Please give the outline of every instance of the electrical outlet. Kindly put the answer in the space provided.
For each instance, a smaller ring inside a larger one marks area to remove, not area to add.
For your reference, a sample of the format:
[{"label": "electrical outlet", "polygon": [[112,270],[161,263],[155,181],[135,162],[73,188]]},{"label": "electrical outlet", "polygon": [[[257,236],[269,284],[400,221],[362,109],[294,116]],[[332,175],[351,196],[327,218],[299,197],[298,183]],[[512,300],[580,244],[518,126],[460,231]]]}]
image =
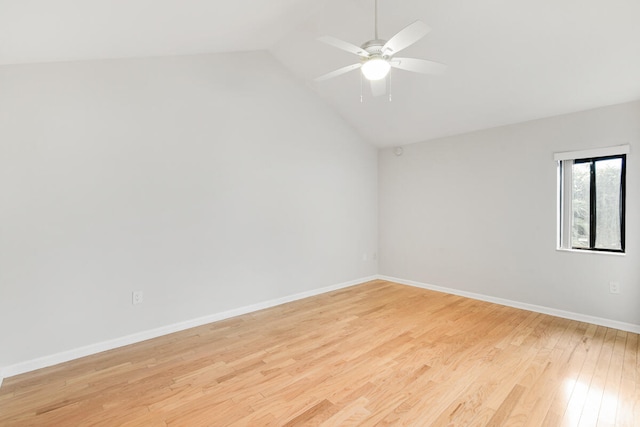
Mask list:
[{"label": "electrical outlet", "polygon": [[609,290],[611,294],[619,294],[620,292],[620,286],[619,282],[609,282]]},{"label": "electrical outlet", "polygon": [[132,304],[135,305],[141,304],[143,300],[143,292],[141,291],[133,291],[132,294]]}]

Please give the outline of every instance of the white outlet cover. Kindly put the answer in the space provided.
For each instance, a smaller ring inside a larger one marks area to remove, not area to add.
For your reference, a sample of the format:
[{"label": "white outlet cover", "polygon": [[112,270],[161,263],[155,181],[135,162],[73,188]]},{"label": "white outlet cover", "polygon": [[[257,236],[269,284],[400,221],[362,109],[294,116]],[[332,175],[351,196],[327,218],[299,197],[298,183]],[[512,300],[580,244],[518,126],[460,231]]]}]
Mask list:
[{"label": "white outlet cover", "polygon": [[609,287],[610,293],[615,294],[619,294],[620,292],[620,286],[619,282],[609,282]]},{"label": "white outlet cover", "polygon": [[135,305],[142,303],[143,299],[143,292],[141,291],[133,291],[132,294],[132,304]]}]

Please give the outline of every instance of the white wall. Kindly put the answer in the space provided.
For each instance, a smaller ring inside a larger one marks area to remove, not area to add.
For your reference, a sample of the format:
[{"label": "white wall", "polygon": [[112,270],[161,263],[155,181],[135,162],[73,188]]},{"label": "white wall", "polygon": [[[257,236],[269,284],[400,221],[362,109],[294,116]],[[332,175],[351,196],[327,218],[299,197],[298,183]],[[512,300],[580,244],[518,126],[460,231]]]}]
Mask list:
[{"label": "white wall", "polygon": [[[398,158],[390,148],[379,152],[379,199],[380,273],[387,276],[586,315],[640,326],[640,164],[637,160],[640,152],[640,101],[415,144],[404,147],[404,154]],[[620,145],[631,144],[627,173],[627,227],[625,256],[562,252],[556,250],[556,164],[553,159],[554,152]],[[608,281],[621,282],[621,295],[609,294]]]},{"label": "white wall", "polygon": [[[378,271],[372,255],[377,249],[377,151],[363,141],[303,85],[299,85],[268,53],[246,53],[0,67],[0,368],[111,339],[255,303],[370,276]],[[131,290],[144,291],[144,303],[136,307],[131,305]]]}]

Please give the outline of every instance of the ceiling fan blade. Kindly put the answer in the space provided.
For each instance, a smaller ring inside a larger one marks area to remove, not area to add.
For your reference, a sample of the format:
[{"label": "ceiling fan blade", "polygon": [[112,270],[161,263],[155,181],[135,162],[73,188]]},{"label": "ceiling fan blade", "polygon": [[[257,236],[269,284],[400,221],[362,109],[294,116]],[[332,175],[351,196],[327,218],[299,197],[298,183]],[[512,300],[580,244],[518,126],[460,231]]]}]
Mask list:
[{"label": "ceiling fan blade", "polygon": [[423,59],[407,58],[394,58],[390,61],[390,65],[395,68],[419,73],[430,74],[443,74],[448,67],[444,64]]},{"label": "ceiling fan blade", "polygon": [[386,95],[387,91],[387,85],[388,77],[383,79],[370,81],[370,84],[372,96],[377,97],[381,96]]},{"label": "ceiling fan blade", "polygon": [[428,33],[430,29],[427,25],[420,21],[416,21],[401,30],[383,45],[382,51],[389,55],[393,55],[418,41]]},{"label": "ceiling fan blade", "polygon": [[318,40],[330,45],[365,58],[369,57],[369,53],[360,47],[345,41],[329,36],[321,36]]},{"label": "ceiling fan blade", "polygon": [[319,82],[344,74],[348,72],[356,69],[361,68],[362,64],[360,63],[356,63],[358,64],[354,64],[347,66],[343,67],[316,78],[315,81]]}]

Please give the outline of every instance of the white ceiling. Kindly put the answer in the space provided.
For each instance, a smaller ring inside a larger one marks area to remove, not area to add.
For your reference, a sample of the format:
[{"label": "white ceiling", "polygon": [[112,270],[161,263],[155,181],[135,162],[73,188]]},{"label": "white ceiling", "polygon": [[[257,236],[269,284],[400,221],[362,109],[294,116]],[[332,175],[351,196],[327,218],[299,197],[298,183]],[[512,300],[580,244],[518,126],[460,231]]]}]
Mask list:
[{"label": "white ceiling", "polygon": [[359,45],[373,37],[373,0],[234,0],[225,2],[206,0],[0,0],[0,64],[255,50],[268,49],[299,79],[310,86],[366,139],[381,147],[407,144],[443,136],[640,99],[640,0],[379,0],[381,37],[387,39],[406,25],[420,18],[433,29],[427,37],[404,51],[402,55],[444,62],[450,67],[443,76],[427,76],[394,70],[391,79],[392,103],[385,97],[371,98],[365,90],[364,102],[360,103],[360,77],[357,71],[317,84],[312,78],[357,61],[356,57],[316,41],[320,35],[331,35]]}]

